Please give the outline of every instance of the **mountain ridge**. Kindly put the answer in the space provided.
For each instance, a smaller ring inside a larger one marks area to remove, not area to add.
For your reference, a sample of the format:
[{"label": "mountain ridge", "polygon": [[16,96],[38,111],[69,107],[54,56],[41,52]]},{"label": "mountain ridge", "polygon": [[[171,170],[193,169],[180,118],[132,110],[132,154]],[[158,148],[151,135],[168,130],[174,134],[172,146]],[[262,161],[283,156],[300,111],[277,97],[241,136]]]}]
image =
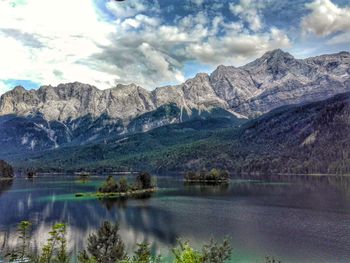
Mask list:
[{"label": "mountain ridge", "polygon": [[[45,108],[36,108],[38,101],[30,101],[31,97],[47,102],[50,98],[64,100],[64,96],[73,95],[98,95],[97,100],[109,99],[107,103],[103,104],[104,108],[89,112],[96,116],[107,113],[113,117],[121,117],[121,119],[127,119],[135,117],[139,113],[144,113],[166,104],[173,103],[188,110],[195,108],[217,106],[249,118],[249,112],[255,110],[247,109],[240,105],[248,104],[248,100],[257,99],[265,92],[285,84],[290,84],[290,74],[297,78],[294,83],[313,85],[318,83],[311,83],[306,79],[307,75],[312,74],[318,77],[327,76],[350,89],[350,53],[345,51],[302,59],[296,59],[290,54],[279,49],[264,53],[263,56],[241,67],[219,65],[211,74],[201,73],[179,85],[159,87],[151,91],[145,89],[135,84],[124,85],[120,84],[107,90],[101,90],[94,86],[77,82],[62,84],[55,87],[51,86],[42,86],[37,90],[26,90],[19,86],[1,96],[0,103],[0,115],[11,114],[24,114],[29,111],[41,111],[50,120],[59,118],[64,120],[70,117],[82,117],[85,112],[76,115],[71,111],[67,114],[49,114]],[[120,99],[113,106],[120,104],[125,106],[125,102],[132,103],[136,111],[122,112],[121,116],[116,116],[115,110],[121,110],[121,108],[113,108],[109,111],[109,107],[113,102],[113,98]],[[134,101],[123,101],[123,95],[134,95]],[[5,98],[12,97],[17,95],[22,96],[16,101],[6,101]],[[87,89],[89,94],[82,94],[81,88]],[[273,108],[266,108],[260,112],[265,113]],[[24,107],[29,103],[33,103],[32,107]],[[340,81],[345,79],[349,81],[344,84]],[[20,107],[16,108],[17,103],[21,103]],[[315,72],[318,68],[322,72]],[[29,94],[26,98],[21,97]],[[326,70],[327,65],[330,70]],[[179,98],[172,97],[179,96]]]},{"label": "mountain ridge", "polygon": [[217,117],[218,110],[234,124],[242,122],[237,119],[251,119],[285,105],[306,103],[326,99],[340,93],[350,91],[350,53],[342,52],[303,59],[296,59],[287,52],[278,49],[266,53],[261,57],[241,67],[219,65],[211,74],[201,73],[179,85],[159,87],[151,92],[135,84],[125,85],[120,84],[107,90],[100,90],[92,85],[75,82],[53,86],[43,86],[36,90],[27,90],[19,86],[1,96],[0,101],[0,146],[12,148],[18,151],[31,151],[58,147],[72,143],[82,144],[116,135],[147,131],[165,125],[197,119],[209,118],[212,113]]}]

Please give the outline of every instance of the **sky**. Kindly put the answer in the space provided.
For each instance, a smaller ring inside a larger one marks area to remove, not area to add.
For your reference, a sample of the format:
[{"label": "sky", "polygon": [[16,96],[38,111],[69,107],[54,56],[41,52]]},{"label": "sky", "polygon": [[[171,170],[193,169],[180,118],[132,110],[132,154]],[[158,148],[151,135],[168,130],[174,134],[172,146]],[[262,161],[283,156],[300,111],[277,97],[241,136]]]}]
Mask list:
[{"label": "sky", "polygon": [[0,0],[0,95],[18,85],[23,85],[27,90],[44,86],[77,81],[93,85],[101,89],[111,88],[119,83],[125,84],[134,83],[150,90],[160,86],[178,84],[200,72],[210,73],[220,64],[239,66],[251,61],[268,51],[279,48],[289,52],[297,58],[301,58],[342,51],[350,51],[350,0],[161,0],[126,0],[122,2],[111,0]]}]

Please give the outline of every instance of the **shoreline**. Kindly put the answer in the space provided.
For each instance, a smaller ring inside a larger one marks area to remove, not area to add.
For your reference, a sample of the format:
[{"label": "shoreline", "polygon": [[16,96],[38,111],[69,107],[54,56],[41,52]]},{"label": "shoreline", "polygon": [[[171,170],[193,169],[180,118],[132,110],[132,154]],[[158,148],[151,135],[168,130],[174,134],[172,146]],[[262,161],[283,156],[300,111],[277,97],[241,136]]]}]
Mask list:
[{"label": "shoreline", "polygon": [[[320,177],[324,176],[343,177],[350,177],[350,173],[341,174],[327,173],[239,173],[235,174],[229,178],[237,176],[293,176],[303,176]],[[28,179],[43,177],[47,176],[48,177],[58,177],[63,175],[66,176],[77,177],[78,179],[81,175],[74,173],[67,173],[61,172],[63,173],[51,172],[40,172],[33,177]],[[88,178],[92,178],[105,177],[110,173],[94,173],[90,175],[89,174]],[[0,181],[13,180],[19,178],[28,178],[25,176],[20,176],[16,175],[11,178],[1,178],[0,176]],[[218,181],[206,180],[188,180],[184,179],[184,181],[189,182],[216,182]],[[133,175],[133,173],[127,173],[123,174],[118,172],[112,172],[111,174],[124,176],[129,175]],[[175,173],[176,175],[180,176],[183,172],[180,171]],[[158,175],[160,176],[164,175],[168,176],[168,173],[160,174]],[[174,172],[169,173],[174,175]],[[218,180],[221,181],[226,181],[224,180]]]},{"label": "shoreline", "polygon": [[158,192],[157,191],[160,189],[156,188],[152,188],[148,189],[136,190],[124,192],[100,193],[102,192],[90,193],[76,193],[75,196],[77,198],[91,197],[100,198],[110,198],[127,197],[140,195],[145,194]]}]

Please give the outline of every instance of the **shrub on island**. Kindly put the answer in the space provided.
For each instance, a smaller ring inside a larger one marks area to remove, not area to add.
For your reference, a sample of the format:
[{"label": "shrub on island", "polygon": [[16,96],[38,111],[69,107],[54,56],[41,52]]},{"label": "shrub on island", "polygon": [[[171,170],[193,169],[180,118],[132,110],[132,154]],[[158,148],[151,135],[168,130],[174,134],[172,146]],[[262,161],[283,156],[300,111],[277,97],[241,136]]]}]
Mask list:
[{"label": "shrub on island", "polygon": [[126,192],[128,191],[130,187],[129,188],[128,182],[126,178],[127,177],[122,177],[121,179],[120,177],[119,184],[119,191],[122,192]]},{"label": "shrub on island", "polygon": [[151,175],[147,172],[140,172],[137,177],[136,180],[136,184],[138,189],[148,189],[152,188],[152,180]]},{"label": "shrub on island", "polygon": [[104,183],[103,181],[103,183],[99,189],[99,192],[104,193],[110,193],[119,192],[119,188],[118,183],[113,176],[108,176],[108,177]]},{"label": "shrub on island", "polygon": [[209,171],[204,170],[198,171],[190,171],[186,173],[184,177],[185,181],[192,182],[227,182],[229,179],[229,175],[228,171],[225,170],[221,170],[214,168]]},{"label": "shrub on island", "polygon": [[147,172],[140,172],[137,176],[135,182],[131,184],[129,184],[128,180],[124,176],[119,179],[119,181],[116,180],[113,176],[109,176],[106,180],[101,186],[97,192],[106,194],[113,193],[122,193],[131,192],[154,189],[156,186],[152,183],[152,179],[151,175]]}]

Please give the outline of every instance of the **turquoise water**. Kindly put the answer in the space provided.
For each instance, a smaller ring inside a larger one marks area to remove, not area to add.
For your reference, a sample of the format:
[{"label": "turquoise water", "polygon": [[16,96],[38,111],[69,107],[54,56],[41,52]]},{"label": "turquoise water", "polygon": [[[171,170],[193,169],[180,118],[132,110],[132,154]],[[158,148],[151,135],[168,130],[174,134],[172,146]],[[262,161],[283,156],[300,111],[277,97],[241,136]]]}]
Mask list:
[{"label": "turquoise water", "polygon": [[197,247],[213,238],[219,240],[229,235],[234,249],[233,262],[264,262],[265,256],[269,255],[286,262],[350,262],[350,179],[343,177],[302,177],[298,176],[255,178],[232,178],[228,186],[185,185],[179,176],[162,176],[158,178],[159,191],[150,198],[136,199],[100,200],[92,198],[77,198],[73,195],[78,192],[94,192],[105,178],[93,177],[90,181],[82,182],[75,177],[59,175],[55,177],[40,177],[29,180],[17,177],[12,183],[0,181],[0,245],[7,236],[15,236],[16,226],[21,220],[29,220],[33,222],[33,236],[36,244],[40,246],[47,238],[46,234],[54,222],[66,222],[69,227],[69,236],[70,249],[74,254],[81,249],[89,233],[95,231],[104,220],[119,222],[122,236],[128,250],[132,251],[137,243],[144,241],[151,242],[154,250],[165,255],[175,244],[178,237],[188,240]]}]

